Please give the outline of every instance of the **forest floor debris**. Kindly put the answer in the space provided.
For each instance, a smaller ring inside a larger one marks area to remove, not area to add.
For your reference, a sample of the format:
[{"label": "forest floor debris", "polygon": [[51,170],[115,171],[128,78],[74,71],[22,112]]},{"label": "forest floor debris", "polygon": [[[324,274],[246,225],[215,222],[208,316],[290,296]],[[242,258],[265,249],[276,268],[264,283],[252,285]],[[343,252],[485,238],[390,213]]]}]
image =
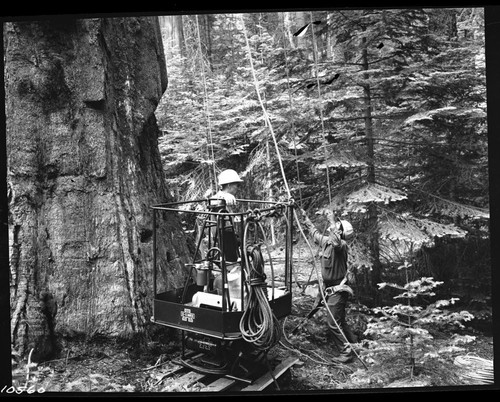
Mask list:
[{"label": "forest floor debris", "polygon": [[[348,364],[332,364],[332,359],[338,352],[333,348],[324,324],[324,312],[320,311],[308,321],[293,337],[288,332],[301,322],[310,309],[313,299],[306,295],[297,295],[294,299],[294,311],[284,322],[284,333],[280,342],[270,353],[270,358],[282,359],[292,355],[300,359],[300,364],[294,365],[285,381],[280,382],[280,392],[297,392],[420,387],[448,387],[481,386],[470,374],[466,367],[455,365],[454,360],[459,356],[475,356],[489,361],[493,361],[493,338],[472,330],[466,330],[476,339],[464,346],[464,350],[431,360],[425,367],[419,367],[411,380],[408,371],[402,370],[402,362],[387,362],[382,366],[369,366],[367,371],[357,358]],[[61,358],[38,364],[30,370],[30,382],[46,392],[75,392],[79,393],[114,392],[152,393],[161,392],[199,392],[202,387],[196,381],[188,387],[177,387],[176,381],[180,374],[175,374],[179,367],[172,361],[180,355],[180,343],[175,339],[167,343],[151,342],[138,348],[133,343],[100,340],[82,341],[69,342]],[[14,380],[23,385],[26,378],[26,367],[21,364],[14,372]],[[353,308],[351,316],[353,327],[357,329],[362,321]],[[435,336],[434,342],[446,344],[447,335]]]},{"label": "forest floor debris", "polygon": [[[380,390],[388,388],[415,389],[445,387],[460,389],[464,387],[488,387],[470,373],[470,368],[455,363],[460,356],[472,356],[493,362],[493,336],[468,326],[460,331],[462,336],[471,340],[450,352],[428,359],[424,365],[416,364],[414,372],[410,374],[404,356],[395,354],[382,361],[366,361],[364,365],[357,357],[349,364],[333,364],[333,358],[338,355],[325,324],[326,311],[323,307],[295,333],[291,333],[303,320],[314,304],[314,284],[305,289],[293,286],[292,313],[282,320],[283,332],[279,343],[269,353],[269,359],[283,360],[289,357],[297,357],[301,362],[292,366],[278,383],[280,392],[304,393],[310,391],[332,391],[351,392],[364,389]],[[15,356],[19,361],[14,366],[13,375],[14,385],[31,385],[46,392],[103,393],[198,393],[204,388],[197,380],[188,386],[179,384],[178,380],[182,374],[174,360],[181,355],[180,331],[161,326],[158,330],[161,336],[152,340],[143,342],[105,339],[61,339],[61,353],[52,360],[28,366],[26,361]],[[354,333],[362,338],[369,316],[366,307],[353,302],[349,305],[347,313],[348,322]],[[447,349],[451,335],[457,334],[434,331],[432,340],[436,351]],[[305,284],[309,279],[310,266],[295,266],[295,280]],[[276,392],[276,384],[271,384],[268,390]]]}]

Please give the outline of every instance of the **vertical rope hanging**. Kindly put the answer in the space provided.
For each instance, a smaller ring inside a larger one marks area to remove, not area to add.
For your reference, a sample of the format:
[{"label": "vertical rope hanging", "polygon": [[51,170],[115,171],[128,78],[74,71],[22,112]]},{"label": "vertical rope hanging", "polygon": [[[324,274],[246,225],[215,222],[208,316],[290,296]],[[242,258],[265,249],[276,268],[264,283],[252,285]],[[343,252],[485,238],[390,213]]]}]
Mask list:
[{"label": "vertical rope hanging", "polygon": [[[317,61],[318,57],[317,46],[314,33],[314,28],[312,12],[309,12],[310,17],[310,21],[311,33],[313,45],[313,55],[315,70],[316,80],[318,92],[318,98],[320,102],[320,106],[319,108],[321,123],[323,137],[326,139],[324,123],[323,108],[323,103],[318,72],[318,63]],[[331,190],[329,172],[329,167],[325,162],[328,189],[329,203],[332,204]],[[326,143],[324,147],[325,153],[325,159],[327,154],[326,151]]]},{"label": "vertical rope hanging", "polygon": [[254,84],[259,102],[263,112],[264,119],[270,130],[273,140],[278,158],[278,160],[285,187],[289,198],[291,199],[291,195],[284,170],[278,146],[273,128],[260,94],[260,90],[258,82],[255,73],[251,51],[245,25],[242,14],[239,14],[239,16],[246,43],[247,51],[252,73]]},{"label": "vertical rope hanging", "polygon": [[295,127],[294,123],[295,121],[294,116],[293,99],[291,93],[289,74],[288,60],[286,48],[286,44],[284,44],[283,47],[285,58],[285,68],[287,83],[287,89],[290,109],[292,113],[291,123],[291,127],[293,142],[295,159],[295,163],[296,169],[299,193],[299,198],[300,206],[303,207],[302,197],[302,193],[300,185],[300,179],[299,168],[297,158],[298,160],[297,148],[295,136]]},{"label": "vertical rope hanging", "polygon": [[[204,105],[205,113],[207,121],[208,137],[207,139],[210,143],[210,148],[207,143],[207,149],[208,159],[212,160],[213,174],[213,179],[211,182],[211,188],[217,190],[216,171],[214,154],[212,134],[211,131],[211,126],[210,113],[208,99],[208,95],[206,81],[204,63],[202,50],[201,45],[201,41],[200,30],[199,26],[198,15],[196,15],[196,23],[198,42],[199,51],[201,63],[202,78],[204,89]],[[211,151],[211,156],[209,150],[209,148]]]},{"label": "vertical rope hanging", "polygon": [[[314,33],[314,27],[312,15],[310,11],[310,22],[313,45],[314,66],[315,66],[316,81],[318,88],[318,97],[320,101],[320,109],[319,107],[321,122],[322,132],[325,138],[324,118],[322,108],[323,104],[318,73],[317,57],[317,48]],[[354,354],[360,361],[367,370],[367,367],[363,360],[362,360],[345,335],[342,329],[339,325],[333,314],[328,306],[324,292],[321,286],[319,288],[322,300],[327,311],[337,328],[343,336],[347,344],[350,345]],[[313,256],[313,251],[311,245],[303,231],[298,218],[296,214],[295,216],[298,226],[298,227],[306,242]],[[330,205],[332,201],[331,196],[331,191],[328,166],[326,166],[326,170],[328,185],[328,192]],[[320,273],[314,264],[314,269],[320,283],[322,278]],[[326,144],[325,146],[325,154],[326,152]]]}]

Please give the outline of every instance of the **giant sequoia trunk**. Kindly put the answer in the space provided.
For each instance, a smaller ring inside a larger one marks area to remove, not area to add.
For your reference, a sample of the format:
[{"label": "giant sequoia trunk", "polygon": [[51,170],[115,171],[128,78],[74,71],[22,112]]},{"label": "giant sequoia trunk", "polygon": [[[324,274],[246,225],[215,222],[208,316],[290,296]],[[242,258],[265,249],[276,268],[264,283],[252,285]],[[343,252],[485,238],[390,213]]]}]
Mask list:
[{"label": "giant sequoia trunk", "polygon": [[[157,143],[158,131],[154,111],[167,85],[166,68],[157,18],[71,19],[7,23],[4,28],[8,171],[10,191],[9,216],[11,291],[11,333],[14,346],[24,352],[33,348],[39,359],[53,351],[54,335],[62,333],[113,336],[126,336],[143,330],[151,315],[152,269],[152,204],[168,201]],[[171,273],[171,287],[180,283],[186,245],[175,217],[164,216],[165,240],[157,251],[160,264]]]}]

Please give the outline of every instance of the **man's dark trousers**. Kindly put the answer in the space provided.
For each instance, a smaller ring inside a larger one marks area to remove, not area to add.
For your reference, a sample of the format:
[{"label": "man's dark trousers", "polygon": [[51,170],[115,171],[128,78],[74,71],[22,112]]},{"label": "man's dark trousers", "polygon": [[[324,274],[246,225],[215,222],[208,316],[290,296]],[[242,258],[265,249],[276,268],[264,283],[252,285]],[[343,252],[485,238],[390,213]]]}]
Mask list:
[{"label": "man's dark trousers", "polygon": [[346,306],[349,295],[347,292],[336,292],[327,298],[327,304],[338,325],[346,336],[344,337],[330,315],[327,310],[327,323],[333,334],[335,343],[340,353],[344,350],[346,339],[351,343],[356,343],[357,339],[350,329],[346,322]]}]

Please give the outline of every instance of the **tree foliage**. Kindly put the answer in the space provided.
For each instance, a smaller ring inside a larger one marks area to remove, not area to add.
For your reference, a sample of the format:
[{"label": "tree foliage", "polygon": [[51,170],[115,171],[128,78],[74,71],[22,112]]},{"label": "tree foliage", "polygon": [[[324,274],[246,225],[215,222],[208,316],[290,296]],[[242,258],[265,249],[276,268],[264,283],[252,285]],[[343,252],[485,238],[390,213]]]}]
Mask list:
[{"label": "tree foliage", "polygon": [[[474,319],[473,315],[466,311],[450,311],[446,309],[455,303],[458,299],[440,300],[435,300],[435,289],[444,283],[429,277],[423,277],[413,281],[409,281],[408,271],[412,265],[406,262],[397,269],[405,269],[407,281],[404,285],[384,282],[379,284],[380,289],[393,288],[399,293],[393,299],[402,302],[389,306],[379,307],[372,309],[379,317],[373,319],[367,326],[365,333],[368,339],[364,342],[369,350],[363,350],[364,356],[370,358],[373,363],[390,360],[391,356],[403,357],[408,360],[410,371],[410,377],[412,377],[416,366],[421,365],[430,359],[438,357],[442,354],[460,350],[458,344],[462,342],[468,342],[473,339],[457,335],[451,339],[449,347],[437,350],[432,342],[433,338],[432,332],[442,331],[448,329],[464,328],[463,323]],[[425,303],[426,299],[435,301]]]}]

